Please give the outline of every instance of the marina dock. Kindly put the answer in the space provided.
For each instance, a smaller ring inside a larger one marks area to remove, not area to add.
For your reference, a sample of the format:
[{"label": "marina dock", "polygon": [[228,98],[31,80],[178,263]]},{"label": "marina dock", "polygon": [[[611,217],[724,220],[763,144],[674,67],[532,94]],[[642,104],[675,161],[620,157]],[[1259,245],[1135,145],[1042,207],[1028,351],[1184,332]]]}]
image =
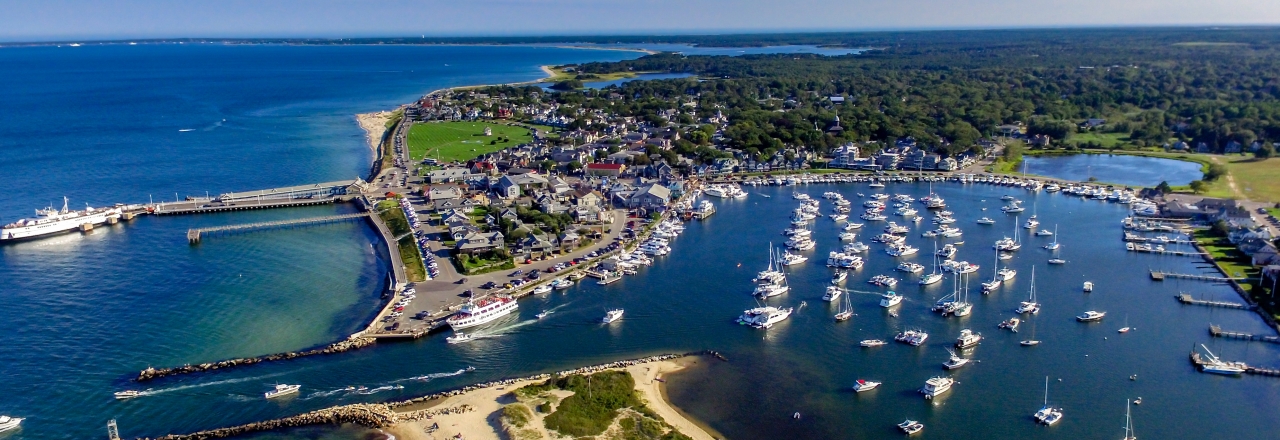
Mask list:
[{"label": "marina dock", "polygon": [[1142,243],[1177,244],[1194,244],[1195,240],[1176,238],[1170,238],[1162,239],[1146,237],[1141,235],[1130,232],[1125,232],[1123,240],[1127,242]]},{"label": "marina dock", "polygon": [[1233,339],[1239,339],[1280,344],[1280,336],[1273,335],[1269,336],[1257,335],[1242,332],[1228,331],[1222,330],[1219,326],[1210,324],[1209,329],[1211,336],[1215,337]]},{"label": "marina dock", "polygon": [[190,244],[198,244],[204,236],[223,233],[245,232],[255,230],[325,224],[369,217],[370,213],[366,212],[295,219],[253,223],[189,229],[187,235]]},{"label": "marina dock", "polygon": [[1158,281],[1162,281],[1167,278],[1195,280],[1217,282],[1229,282],[1235,279],[1226,277],[1206,275],[1189,274],[1151,270],[1150,273],[1152,280]]},{"label": "marina dock", "polygon": [[1164,249],[1150,248],[1143,245],[1135,245],[1131,242],[1126,244],[1126,250],[1133,252],[1157,254],[1160,255],[1183,256],[1194,257],[1204,257],[1208,255],[1207,253],[1186,251],[1166,250]]},{"label": "marina dock", "polygon": [[1238,309],[1251,310],[1255,307],[1250,305],[1241,303],[1227,301],[1205,300],[1194,299],[1189,293],[1182,293],[1176,296],[1179,302],[1185,304]]},{"label": "marina dock", "polygon": [[368,183],[359,178],[351,181],[339,181],[251,191],[226,193],[210,198],[195,198],[181,201],[154,203],[147,206],[147,212],[158,215],[177,215],[221,212],[320,205],[350,200],[369,188]]}]

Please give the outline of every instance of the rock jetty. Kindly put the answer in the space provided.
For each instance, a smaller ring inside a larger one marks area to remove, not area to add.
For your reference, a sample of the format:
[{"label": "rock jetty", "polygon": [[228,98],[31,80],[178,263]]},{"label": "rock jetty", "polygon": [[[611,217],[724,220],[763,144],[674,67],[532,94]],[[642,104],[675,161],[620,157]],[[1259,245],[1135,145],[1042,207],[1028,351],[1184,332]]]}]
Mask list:
[{"label": "rock jetty", "polygon": [[333,354],[366,347],[375,344],[377,339],[366,337],[352,337],[352,338],[307,351],[281,353],[258,357],[248,358],[240,358],[200,364],[190,364],[172,368],[153,368],[149,367],[139,373],[135,380],[141,382],[168,376],[203,372],[239,366],[250,365],[264,362],[286,360],[315,355]]},{"label": "rock jetty", "polygon": [[[314,411],[294,416],[180,435],[170,434],[154,440],[203,440],[226,438],[257,432],[311,425],[339,424],[350,423],[373,428],[384,428],[398,423],[428,419],[440,414],[454,414],[475,411],[468,405],[401,412],[394,409],[437,399],[460,395],[474,390],[499,386],[506,386],[529,380],[545,380],[553,377],[580,374],[590,374],[602,371],[629,367],[633,365],[666,360],[688,356],[706,355],[725,360],[723,356],[712,350],[681,354],[666,354],[613,362],[551,373],[545,373],[525,377],[504,379],[477,384],[396,402],[342,405]],[[153,440],[149,437],[141,440]]]}]

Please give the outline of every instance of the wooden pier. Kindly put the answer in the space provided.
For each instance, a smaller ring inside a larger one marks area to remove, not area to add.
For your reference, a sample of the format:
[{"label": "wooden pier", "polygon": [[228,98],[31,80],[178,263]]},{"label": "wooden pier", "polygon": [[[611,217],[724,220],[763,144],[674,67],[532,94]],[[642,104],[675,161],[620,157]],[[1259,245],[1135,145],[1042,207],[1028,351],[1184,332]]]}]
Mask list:
[{"label": "wooden pier", "polygon": [[[1250,366],[1242,362],[1231,362],[1244,367],[1246,374],[1280,377],[1280,369],[1275,369],[1252,366]],[[1190,360],[1197,369],[1202,369],[1204,365],[1208,363],[1202,357],[1199,353],[1193,351],[1190,354]]]},{"label": "wooden pier", "polygon": [[1208,253],[1184,251],[1149,249],[1133,246],[1131,242],[1126,248],[1127,250],[1132,252],[1147,253],[1161,255],[1196,257],[1204,257],[1208,255]]},{"label": "wooden pier", "polygon": [[1204,300],[1194,299],[1189,293],[1183,293],[1176,296],[1179,302],[1185,304],[1238,309],[1250,310],[1254,309],[1254,306],[1241,303],[1226,301]]},{"label": "wooden pier", "polygon": [[222,226],[188,229],[187,236],[190,244],[197,244],[201,241],[203,236],[212,234],[238,232],[263,229],[332,223],[367,217],[371,214],[367,212],[295,219]]},{"label": "wooden pier", "polygon": [[1194,244],[1195,240],[1174,238],[1164,240],[1146,237],[1132,232],[1125,232],[1123,240],[1126,242],[1145,243],[1172,244]]},{"label": "wooden pier", "polygon": [[1280,344],[1280,336],[1270,335],[1272,336],[1256,335],[1242,332],[1228,331],[1222,330],[1219,326],[1210,324],[1209,329],[1211,336],[1232,339],[1239,339]]},{"label": "wooden pier", "polygon": [[1151,278],[1156,281],[1162,281],[1167,278],[1184,279],[1218,282],[1229,282],[1233,280],[1233,278],[1205,275],[1189,274],[1151,270],[1150,273]]}]

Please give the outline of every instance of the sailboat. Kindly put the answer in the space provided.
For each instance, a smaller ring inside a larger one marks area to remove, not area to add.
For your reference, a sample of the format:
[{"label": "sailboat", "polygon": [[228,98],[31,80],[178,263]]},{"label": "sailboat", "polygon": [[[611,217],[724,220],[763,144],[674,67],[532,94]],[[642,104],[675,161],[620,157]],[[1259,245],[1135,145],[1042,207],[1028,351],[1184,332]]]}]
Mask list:
[{"label": "sailboat", "polygon": [[1120,328],[1117,333],[1126,333],[1130,331],[1131,329],[1128,324],[1127,319],[1127,315],[1126,313],[1125,319],[1125,323],[1124,327]]},{"label": "sailboat", "polygon": [[1031,338],[1027,340],[1020,341],[1020,345],[1025,346],[1034,346],[1038,345],[1042,342],[1035,339],[1036,323],[1032,321],[1032,327]]},{"label": "sailboat", "polygon": [[1057,236],[1057,226],[1055,223],[1054,234],[1054,241],[1049,244],[1044,246],[1044,248],[1050,250],[1054,251],[1058,250],[1060,246],[1058,242]]},{"label": "sailboat", "polygon": [[934,242],[933,265],[934,270],[932,273],[922,276],[918,283],[921,285],[929,285],[934,284],[942,280],[943,276],[939,269],[937,251],[936,241]]},{"label": "sailboat", "polygon": [[998,264],[999,266],[999,252],[997,251],[995,263],[993,265],[993,276],[992,281],[981,283],[983,290],[983,294],[990,294],[1002,284],[1002,281],[999,275]]},{"label": "sailboat", "polygon": [[1038,411],[1033,416],[1037,421],[1046,425],[1051,426],[1062,420],[1063,414],[1062,409],[1050,407],[1047,403],[1047,396],[1049,379],[1046,375],[1045,382],[1044,406]]},{"label": "sailboat", "polygon": [[835,320],[838,322],[849,320],[853,315],[853,308],[852,310],[850,295],[846,293],[847,294],[841,295],[844,299],[840,307],[839,312],[834,315]]},{"label": "sailboat", "polygon": [[1132,424],[1131,417],[1131,411],[1132,405],[1129,400],[1126,400],[1126,416],[1125,437],[1121,440],[1137,440]]},{"label": "sailboat", "polygon": [[960,300],[953,308],[952,314],[957,317],[961,317],[968,316],[972,311],[973,307],[972,303],[968,302],[968,280],[966,274],[959,274],[960,280],[959,285],[964,297],[962,299],[959,291],[957,294],[957,299]]},{"label": "sailboat", "polygon": [[1020,306],[1016,310],[1017,313],[1028,313],[1035,314],[1040,311],[1040,304],[1036,302],[1035,291],[1035,271],[1033,266],[1032,271],[1030,292],[1028,301],[1021,302]]}]

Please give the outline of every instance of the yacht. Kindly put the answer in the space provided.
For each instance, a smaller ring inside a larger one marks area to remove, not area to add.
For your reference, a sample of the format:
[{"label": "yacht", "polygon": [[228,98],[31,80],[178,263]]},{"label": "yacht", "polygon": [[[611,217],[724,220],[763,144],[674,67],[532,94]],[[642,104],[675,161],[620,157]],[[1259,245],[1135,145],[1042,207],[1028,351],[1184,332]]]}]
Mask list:
[{"label": "yacht", "polygon": [[1008,329],[1015,332],[1022,321],[1018,318],[1015,317],[1001,322],[997,328]]},{"label": "yacht", "polygon": [[886,249],[887,254],[894,257],[900,257],[912,255],[918,253],[919,249],[909,245],[898,243]]},{"label": "yacht", "polygon": [[844,292],[844,290],[837,286],[828,286],[825,293],[822,298],[825,301],[829,302],[833,302],[839,299]]},{"label": "yacht", "polygon": [[302,385],[277,384],[273,389],[265,393],[264,396],[267,399],[271,399],[297,393],[298,393]]},{"label": "yacht", "polygon": [[997,278],[1003,281],[1007,281],[1013,279],[1016,275],[1016,270],[1006,267],[997,271]]},{"label": "yacht", "polygon": [[840,222],[847,221],[848,217],[848,215],[844,213],[839,213],[834,215],[833,216],[832,214],[831,219],[836,222]]},{"label": "yacht", "polygon": [[791,315],[793,308],[780,308],[769,306],[746,310],[738,319],[737,323],[760,329],[767,329],[773,326],[773,325],[786,319]]},{"label": "yacht", "polygon": [[922,423],[912,420],[908,419],[901,423],[896,426],[901,430],[907,435],[911,435],[916,434],[920,432],[924,429],[924,425]]},{"label": "yacht", "polygon": [[896,270],[909,273],[918,273],[923,272],[924,266],[918,263],[904,262],[897,266]]},{"label": "yacht", "polygon": [[928,379],[924,387],[919,390],[924,395],[926,399],[931,399],[950,390],[955,381],[954,379],[943,376],[939,376]]},{"label": "yacht", "polygon": [[893,307],[900,304],[903,300],[903,296],[895,293],[894,291],[890,291],[887,293],[881,295],[882,299],[880,302],[880,306],[886,308]]},{"label": "yacht", "polygon": [[844,231],[851,231],[859,229],[860,229],[865,225],[862,223],[848,223],[843,227]]},{"label": "yacht", "polygon": [[851,244],[845,245],[842,250],[843,250],[847,253],[861,253],[866,252],[871,248],[862,242],[856,242]]},{"label": "yacht", "polygon": [[910,231],[907,226],[899,225],[894,222],[889,222],[885,229],[885,233],[892,234],[904,234]]},{"label": "yacht", "polygon": [[145,392],[136,390],[126,390],[113,393],[114,397],[119,400],[125,400],[143,396],[141,395]]},{"label": "yacht", "polygon": [[18,428],[24,419],[5,415],[0,415],[0,432],[4,432]]},{"label": "yacht", "polygon": [[788,251],[784,251],[784,254],[780,258],[781,264],[784,266],[789,266],[793,265],[800,264],[808,260],[808,257],[801,255],[797,254],[793,254]]},{"label": "yacht", "polygon": [[979,224],[986,225],[994,225],[995,221],[992,219],[988,217],[983,217],[977,220],[978,225]]},{"label": "yacht", "polygon": [[549,284],[544,284],[536,287],[532,292],[534,294],[543,294],[551,292],[554,288]]},{"label": "yacht", "polygon": [[464,342],[469,341],[475,338],[474,335],[462,332],[458,331],[460,332],[455,332],[455,334],[446,338],[446,342],[450,344],[456,344]]},{"label": "yacht", "polygon": [[843,232],[838,235],[838,238],[842,241],[854,241],[856,238],[856,234],[852,232]]},{"label": "yacht", "polygon": [[1201,346],[1208,355],[1202,358],[1200,365],[1201,371],[1207,373],[1223,375],[1241,375],[1248,367],[1242,362],[1231,362],[1223,361],[1201,344]]},{"label": "yacht", "polygon": [[1030,292],[1028,301],[1021,302],[1019,307],[1016,310],[1017,313],[1028,313],[1035,314],[1040,311],[1040,304],[1036,302],[1035,293],[1034,268],[1033,266],[1032,272]]},{"label": "yacht", "polygon": [[954,258],[958,251],[958,250],[954,245],[950,244],[945,244],[942,248],[935,251],[935,255],[936,255],[945,259],[950,259]]},{"label": "yacht", "polygon": [[1040,223],[1033,217],[1029,219],[1024,223],[1023,227],[1026,229],[1035,229]]},{"label": "yacht", "polygon": [[1051,236],[1055,235],[1055,233],[1049,230],[1045,229],[1040,229],[1042,230],[1038,230],[1035,234],[1037,236]]},{"label": "yacht", "polygon": [[618,320],[622,318],[624,313],[624,309],[614,309],[607,312],[605,316],[601,319],[603,324],[609,324]]},{"label": "yacht", "polygon": [[789,287],[785,282],[785,277],[782,282],[778,283],[759,284],[753,292],[753,295],[761,299],[766,299],[772,297],[781,295],[789,291]]},{"label": "yacht", "polygon": [[1010,260],[1013,258],[1013,254],[1004,252],[1001,252],[997,254],[997,260],[1001,261]]},{"label": "yacht", "polygon": [[1061,265],[1066,264],[1067,261],[1063,259],[1059,258],[1052,258],[1048,260],[1048,264]]},{"label": "yacht", "polygon": [[943,278],[943,274],[938,272],[935,272],[922,276],[919,282],[920,285],[929,285],[934,284],[940,282]]},{"label": "yacht", "polygon": [[981,342],[982,338],[981,334],[976,333],[969,329],[963,329],[960,334],[955,343],[955,346],[959,349],[965,349],[973,347],[977,345]]},{"label": "yacht", "polygon": [[1002,207],[1001,210],[1006,213],[1020,213],[1025,211],[1025,208],[1022,207],[1015,202],[1007,206]]},{"label": "yacht", "polygon": [[563,278],[558,279],[550,283],[551,287],[556,290],[563,290],[573,286],[575,282]]},{"label": "yacht", "polygon": [[955,352],[948,349],[950,356],[948,360],[943,363],[944,368],[948,370],[958,369],[968,365],[972,360],[958,356]]},{"label": "yacht", "polygon": [[847,271],[840,270],[833,274],[831,281],[831,284],[838,284],[844,282],[847,278]]},{"label": "yacht", "polygon": [[893,287],[897,284],[898,280],[894,278],[884,275],[877,275],[868,280],[868,283],[883,286]]},{"label": "yacht", "polygon": [[859,379],[852,388],[854,391],[859,393],[872,390],[876,388],[882,384],[880,382],[870,381]]},{"label": "yacht", "polygon": [[1062,420],[1063,414],[1062,409],[1052,407],[1047,404],[1048,378],[1046,375],[1045,386],[1045,397],[1044,406],[1039,410],[1033,416],[1037,422],[1050,426],[1051,426]]},{"label": "yacht", "polygon": [[885,341],[877,339],[871,339],[867,340],[864,340],[860,342],[861,347],[870,348],[882,346],[888,344]]},{"label": "yacht", "polygon": [[901,332],[895,336],[895,341],[904,343],[915,346],[919,346],[923,344],[928,337],[927,333],[921,330],[907,330],[902,332]]},{"label": "yacht", "polygon": [[446,319],[446,323],[456,330],[482,325],[514,312],[518,307],[516,300],[509,296],[490,296],[477,302],[470,300],[456,313]]},{"label": "yacht", "polygon": [[1083,284],[1083,291],[1087,293],[1093,291],[1094,289],[1094,284],[1090,281],[1085,281]]},{"label": "yacht", "polygon": [[1077,316],[1076,319],[1081,322],[1095,322],[1100,321],[1106,316],[1106,312],[1093,311],[1091,310]]}]

